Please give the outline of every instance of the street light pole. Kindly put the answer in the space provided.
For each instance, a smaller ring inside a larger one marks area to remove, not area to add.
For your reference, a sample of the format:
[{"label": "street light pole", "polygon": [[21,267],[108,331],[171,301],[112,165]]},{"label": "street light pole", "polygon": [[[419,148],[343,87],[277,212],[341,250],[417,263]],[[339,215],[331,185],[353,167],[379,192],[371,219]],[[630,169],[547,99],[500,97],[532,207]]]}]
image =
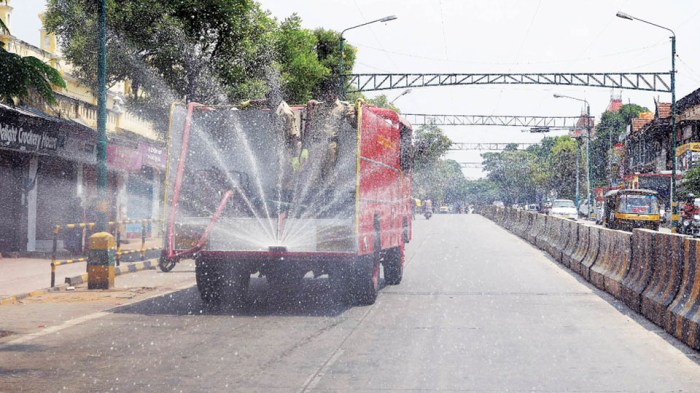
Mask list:
[{"label": "street light pole", "polygon": [[347,28],[341,31],[339,43],[339,79],[338,94],[340,99],[345,99],[345,78],[343,68],[344,37],[343,36],[346,31],[374,23],[381,22],[386,22],[391,21],[397,19],[396,15],[392,15]]},{"label": "street light pole", "polygon": [[392,104],[401,97],[410,93],[411,93],[412,89],[406,89],[400,94],[388,103],[391,104]]},{"label": "street light pole", "polygon": [[678,224],[678,207],[676,201],[677,196],[676,179],[676,174],[677,170],[676,159],[677,140],[676,133],[676,108],[675,77],[676,37],[674,30],[645,20],[644,20],[619,11],[615,16],[629,20],[635,20],[663,29],[668,31],[672,34],[670,38],[671,40],[671,56],[672,54],[671,64],[672,68],[671,73],[671,90],[672,96],[671,111],[672,135],[671,139],[672,147],[672,168],[671,191],[670,200],[672,208],[672,216],[671,220],[672,226],[672,232],[676,232]]},{"label": "street light pole", "polygon": [[582,102],[586,104],[586,128],[587,132],[586,139],[586,150],[587,172],[587,205],[588,203],[587,219],[590,219],[591,207],[591,173],[590,150],[591,126],[590,106],[587,100],[569,96],[564,95],[554,94],[554,98],[566,98]]},{"label": "street light pole", "polygon": [[106,129],[106,17],[106,13],[105,0],[98,0],[98,68],[97,72],[98,92],[97,130],[96,153],[97,166],[96,171],[96,185],[98,196],[98,202],[96,208],[96,221],[95,226],[97,232],[103,232],[107,230],[107,214],[109,208],[107,198],[107,152]]}]

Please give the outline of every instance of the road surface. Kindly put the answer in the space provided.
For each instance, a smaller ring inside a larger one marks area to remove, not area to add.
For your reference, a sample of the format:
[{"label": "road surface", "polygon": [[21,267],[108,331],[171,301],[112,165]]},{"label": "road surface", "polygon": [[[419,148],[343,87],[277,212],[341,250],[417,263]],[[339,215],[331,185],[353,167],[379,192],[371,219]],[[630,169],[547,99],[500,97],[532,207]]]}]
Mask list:
[{"label": "road surface", "polygon": [[[0,322],[21,331],[0,339],[0,392],[99,391],[140,392],[384,392],[659,391],[700,391],[699,355],[585,282],[525,242],[478,215],[436,215],[430,220],[416,219],[414,240],[407,248],[407,267],[402,285],[383,288],[375,305],[363,307],[345,307],[330,301],[327,279],[306,279],[301,294],[288,294],[281,299],[269,294],[264,278],[253,278],[251,286],[252,305],[244,310],[224,309],[205,311],[193,286],[193,273],[182,266],[177,273],[149,273],[152,287],[143,282],[134,284],[150,293],[136,294],[114,309],[112,303],[80,302],[58,306],[41,303],[0,307]],[[43,310],[54,317],[43,331],[18,322]]]}]

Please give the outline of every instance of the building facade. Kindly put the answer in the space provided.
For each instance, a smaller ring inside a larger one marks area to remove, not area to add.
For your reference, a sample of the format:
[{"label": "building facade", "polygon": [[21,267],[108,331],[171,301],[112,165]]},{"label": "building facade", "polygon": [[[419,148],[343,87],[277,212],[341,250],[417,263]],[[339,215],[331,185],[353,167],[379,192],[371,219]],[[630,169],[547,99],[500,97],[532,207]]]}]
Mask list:
[{"label": "building facade", "polygon": [[[0,253],[47,251],[52,247],[52,226],[93,220],[97,195],[96,184],[96,152],[97,100],[90,90],[71,74],[71,67],[61,59],[55,37],[44,29],[41,14],[37,22],[40,38],[40,47],[33,46],[9,34],[0,35],[0,39],[8,51],[23,56],[34,56],[56,68],[66,81],[66,89],[54,88],[57,102],[53,107],[33,96],[13,106],[0,105]],[[107,134],[108,196],[111,210],[109,216],[110,220],[160,218],[161,184],[164,177],[165,161],[164,130],[158,130],[149,123],[125,110],[123,97],[129,93],[129,82],[121,82],[109,89],[107,104]],[[12,32],[12,7],[10,0],[0,3],[0,17]],[[127,236],[135,236],[140,229],[128,226],[123,229]]]}]

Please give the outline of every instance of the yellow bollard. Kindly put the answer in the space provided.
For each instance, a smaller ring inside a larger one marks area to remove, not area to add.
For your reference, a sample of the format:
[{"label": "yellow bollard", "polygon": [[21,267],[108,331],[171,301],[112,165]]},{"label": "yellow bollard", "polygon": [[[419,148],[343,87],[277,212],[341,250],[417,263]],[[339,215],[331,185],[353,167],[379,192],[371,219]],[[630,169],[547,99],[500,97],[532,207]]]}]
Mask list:
[{"label": "yellow bollard", "polygon": [[88,240],[89,250],[87,266],[88,280],[88,289],[109,289],[114,286],[115,274],[115,253],[116,245],[115,238],[110,234],[106,232],[99,232],[90,236]]}]

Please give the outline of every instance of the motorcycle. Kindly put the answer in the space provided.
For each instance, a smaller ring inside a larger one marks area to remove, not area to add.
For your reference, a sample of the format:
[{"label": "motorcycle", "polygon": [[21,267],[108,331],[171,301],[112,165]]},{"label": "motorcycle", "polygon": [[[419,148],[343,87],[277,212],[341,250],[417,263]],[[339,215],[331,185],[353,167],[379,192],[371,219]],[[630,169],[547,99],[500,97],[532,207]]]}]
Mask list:
[{"label": "motorcycle", "polygon": [[700,237],[700,214],[696,213],[692,217],[686,216],[683,217],[679,226],[678,231],[679,233],[697,238]]},{"label": "motorcycle", "polygon": [[432,215],[432,209],[426,209],[426,212],[425,210],[424,215],[426,219],[430,219],[430,218]]}]

